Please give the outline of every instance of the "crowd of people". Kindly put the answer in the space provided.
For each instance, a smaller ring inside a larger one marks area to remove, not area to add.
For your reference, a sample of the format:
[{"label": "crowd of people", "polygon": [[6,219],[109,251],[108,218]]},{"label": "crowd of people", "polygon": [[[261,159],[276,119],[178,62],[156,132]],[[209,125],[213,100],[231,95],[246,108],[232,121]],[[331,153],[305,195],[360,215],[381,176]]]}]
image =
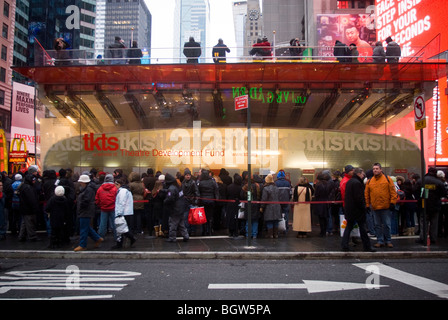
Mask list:
[{"label": "crowd of people", "polygon": [[[112,173],[98,172],[94,169],[77,174],[70,169],[46,170],[41,175],[36,165],[30,166],[27,171],[9,177],[4,171],[0,184],[0,239],[5,239],[8,226],[11,234],[17,236],[19,241],[40,241],[36,232],[39,226],[44,226],[50,239],[50,248],[56,248],[69,244],[73,235],[79,235],[79,242],[74,251],[86,250],[89,236],[94,242],[94,246],[98,247],[110,232],[116,241],[115,249],[123,248],[123,238],[128,238],[132,246],[140,235],[165,238],[168,242],[176,242],[179,235],[187,242],[191,236],[208,235],[225,232],[231,237],[243,236],[277,238],[291,230],[297,233],[297,238],[305,238],[311,234],[313,217],[320,230],[319,235],[323,237],[342,232],[341,250],[349,250],[348,242],[360,236],[365,250],[372,251],[374,247],[392,247],[392,235],[421,235],[417,242],[424,243],[421,221],[416,222],[414,217],[421,219],[421,189],[423,185],[435,185],[428,190],[426,217],[431,244],[435,243],[438,236],[446,237],[448,233],[448,203],[442,200],[447,198],[448,184],[443,171],[430,168],[423,180],[416,174],[410,180],[400,176],[394,177],[384,174],[380,164],[376,163],[368,171],[348,165],[344,167],[344,172],[325,170],[316,175],[316,180],[310,183],[303,175],[294,186],[282,170],[263,176],[253,175],[249,183],[248,171],[233,176],[223,167],[217,176],[211,170],[203,169],[195,175],[188,169],[174,176],[168,173],[156,172],[150,168],[142,174],[132,172],[127,175],[119,168]],[[201,225],[189,225],[188,220],[189,210],[199,206],[204,208],[207,222]],[[346,221],[345,231],[341,232],[341,215]],[[359,235],[353,235],[352,231],[357,223],[359,227]],[[370,237],[377,237],[376,245],[370,246]],[[249,184],[252,201],[250,211],[248,199]],[[248,234],[250,219],[252,233]],[[118,224],[124,224],[125,228],[119,228]]]}]

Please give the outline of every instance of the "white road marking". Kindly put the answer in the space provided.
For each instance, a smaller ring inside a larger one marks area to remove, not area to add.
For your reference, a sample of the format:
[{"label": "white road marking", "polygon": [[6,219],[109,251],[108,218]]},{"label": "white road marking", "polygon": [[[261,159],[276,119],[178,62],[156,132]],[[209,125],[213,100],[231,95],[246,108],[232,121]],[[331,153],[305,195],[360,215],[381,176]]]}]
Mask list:
[{"label": "white road marking", "polygon": [[[330,292],[348,290],[364,289],[368,289],[365,283],[357,283],[341,282],[325,281],[303,280],[303,284],[295,283],[297,284],[279,283],[248,283],[220,284],[209,284],[208,289],[223,289],[227,290],[229,289],[236,290],[269,289],[306,289],[310,293],[315,293]],[[386,286],[377,286],[380,287],[388,287]]]},{"label": "white road marking", "polygon": [[444,299],[448,299],[448,285],[429,279],[405,272],[399,270],[385,265],[381,263],[361,263],[353,265],[365,270],[373,265],[377,268],[379,276],[388,278],[414,287],[433,294],[439,297]]}]

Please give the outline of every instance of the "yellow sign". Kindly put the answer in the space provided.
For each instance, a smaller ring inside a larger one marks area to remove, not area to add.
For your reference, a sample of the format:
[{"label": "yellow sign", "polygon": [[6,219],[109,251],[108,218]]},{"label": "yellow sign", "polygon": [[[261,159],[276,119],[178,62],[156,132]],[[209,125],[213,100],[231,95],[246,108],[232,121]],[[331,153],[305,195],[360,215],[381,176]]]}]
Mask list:
[{"label": "yellow sign", "polygon": [[421,130],[425,128],[426,128],[427,124],[426,123],[426,118],[420,121],[416,122],[415,123],[415,128],[416,132],[417,130]]},{"label": "yellow sign", "polygon": [[[23,151],[27,152],[26,140],[23,138],[13,138],[11,142],[10,148],[10,152],[17,151],[21,151],[22,145],[23,143],[24,149]],[[14,149],[15,144],[17,147],[17,149]]]},{"label": "yellow sign", "polygon": [[8,165],[8,158],[7,143],[5,133],[3,129],[0,129],[0,171],[7,171]]}]

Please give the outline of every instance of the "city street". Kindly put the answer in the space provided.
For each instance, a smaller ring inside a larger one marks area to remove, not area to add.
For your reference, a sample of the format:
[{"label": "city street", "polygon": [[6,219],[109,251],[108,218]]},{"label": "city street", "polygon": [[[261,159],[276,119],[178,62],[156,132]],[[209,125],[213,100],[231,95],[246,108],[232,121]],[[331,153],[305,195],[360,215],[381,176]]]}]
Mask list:
[{"label": "city street", "polygon": [[[113,300],[169,300],[167,313],[174,315],[178,312],[189,313],[189,306],[205,306],[210,302],[216,310],[216,301],[244,304],[256,302],[261,310],[260,304],[272,314],[278,306],[276,302],[295,300],[448,300],[448,288],[447,259],[362,261],[358,260],[211,260],[135,260],[127,261],[105,260],[101,261],[83,260],[4,259],[0,263],[0,299],[4,299]],[[217,313],[225,312],[220,309]]]}]

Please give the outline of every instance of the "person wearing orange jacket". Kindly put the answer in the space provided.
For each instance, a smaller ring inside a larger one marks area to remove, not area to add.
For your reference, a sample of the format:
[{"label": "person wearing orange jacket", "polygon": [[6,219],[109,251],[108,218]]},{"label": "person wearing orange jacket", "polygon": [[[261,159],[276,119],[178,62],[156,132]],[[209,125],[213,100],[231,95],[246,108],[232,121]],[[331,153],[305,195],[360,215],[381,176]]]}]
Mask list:
[{"label": "person wearing orange jacket", "polygon": [[393,248],[391,240],[391,208],[395,207],[397,200],[397,195],[394,183],[389,177],[382,172],[382,166],[378,163],[373,164],[373,177],[367,181],[365,191],[366,207],[371,209],[374,213],[375,230],[377,238],[377,243],[373,246],[378,247],[384,247]]}]

